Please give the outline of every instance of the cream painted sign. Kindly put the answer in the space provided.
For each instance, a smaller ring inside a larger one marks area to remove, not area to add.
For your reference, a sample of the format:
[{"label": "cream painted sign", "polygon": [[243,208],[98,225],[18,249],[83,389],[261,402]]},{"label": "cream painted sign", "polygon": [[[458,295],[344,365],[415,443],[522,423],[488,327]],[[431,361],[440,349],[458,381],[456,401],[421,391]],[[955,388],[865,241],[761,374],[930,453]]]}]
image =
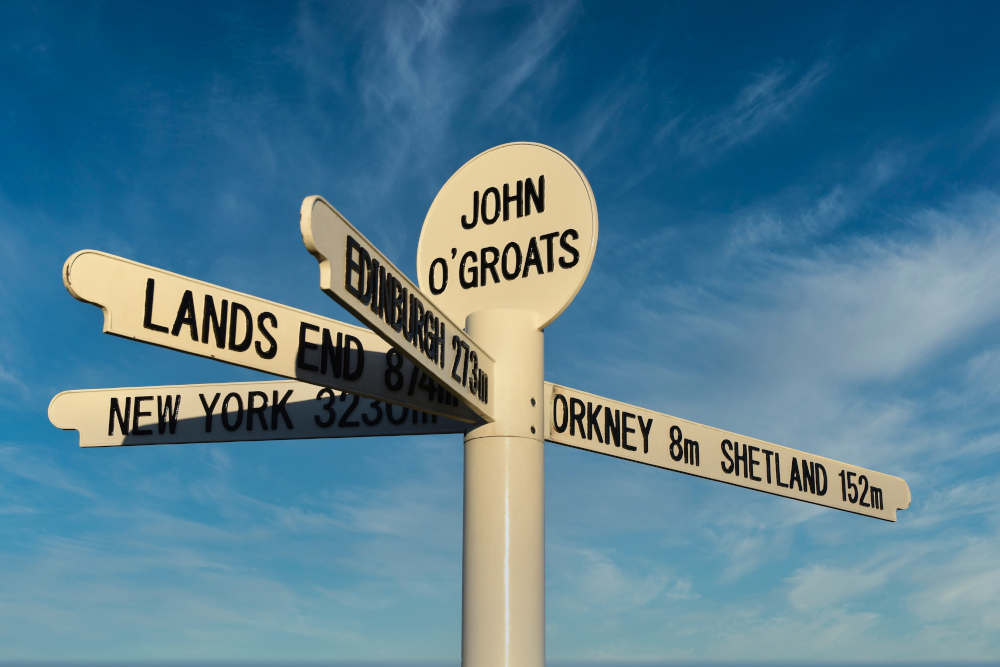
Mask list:
[{"label": "cream painted sign", "polygon": [[490,308],[510,308],[536,312],[538,329],[543,329],[562,313],[583,285],[593,260],[598,234],[597,209],[589,183],[579,168],[562,153],[537,143],[511,143],[491,149],[470,160],[451,177],[434,200],[424,222],[417,251],[417,268],[420,285],[453,320],[463,323],[470,312]]},{"label": "cream painted sign", "polygon": [[457,433],[463,433],[467,424],[373,399],[296,381],[280,381],[140,387],[65,391],[54,397],[49,406],[49,420],[60,429],[79,431],[81,447],[222,442]]},{"label": "cream painted sign", "polygon": [[371,331],[100,252],[85,249],[72,255],[64,265],[64,284],[76,299],[99,306],[104,313],[104,332],[276,375],[394,403],[413,409],[472,422],[475,416],[444,388]]},{"label": "cream painted sign", "polygon": [[370,326],[372,330],[400,351],[486,421],[492,421],[494,401],[489,391],[489,382],[494,370],[494,360],[472,340],[462,327],[455,323],[426,296],[367,239],[323,198],[314,195],[302,203],[300,227],[305,245],[320,263],[322,289],[350,312]]},{"label": "cream painted sign", "polygon": [[549,441],[653,466],[888,521],[896,521],[896,512],[909,506],[911,497],[908,486],[902,479],[638,407],[545,382],[546,410],[545,438]]}]

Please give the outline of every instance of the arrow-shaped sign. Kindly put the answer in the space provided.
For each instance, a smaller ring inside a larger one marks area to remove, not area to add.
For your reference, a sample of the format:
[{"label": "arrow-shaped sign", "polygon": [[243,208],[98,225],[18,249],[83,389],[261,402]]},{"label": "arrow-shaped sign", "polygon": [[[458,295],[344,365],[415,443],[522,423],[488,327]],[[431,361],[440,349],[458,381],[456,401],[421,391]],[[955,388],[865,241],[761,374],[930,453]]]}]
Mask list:
[{"label": "arrow-shaped sign", "polygon": [[549,441],[662,468],[889,521],[896,521],[896,511],[909,507],[911,496],[906,482],[899,478],[803,452],[546,382],[545,386],[546,406],[545,438]]},{"label": "arrow-shaped sign", "polygon": [[407,408],[291,380],[284,381],[137,387],[65,391],[55,396],[49,406],[49,420],[60,429],[80,431],[80,447],[250,441],[455,433],[463,433],[467,424]]},{"label": "arrow-shaped sign", "polygon": [[73,254],[64,265],[64,284],[75,298],[98,306],[104,311],[104,332],[293,379],[468,422],[475,422],[475,415],[429,375],[405,360],[403,355],[368,330],[97,251],[85,250]]},{"label": "arrow-shaped sign", "polygon": [[489,390],[489,380],[493,376],[494,360],[474,342],[460,326],[452,321],[369,241],[323,198],[314,196],[304,199],[301,211],[301,230],[306,247],[320,262],[322,289],[330,296],[455,395],[484,420],[493,421],[494,402]]}]

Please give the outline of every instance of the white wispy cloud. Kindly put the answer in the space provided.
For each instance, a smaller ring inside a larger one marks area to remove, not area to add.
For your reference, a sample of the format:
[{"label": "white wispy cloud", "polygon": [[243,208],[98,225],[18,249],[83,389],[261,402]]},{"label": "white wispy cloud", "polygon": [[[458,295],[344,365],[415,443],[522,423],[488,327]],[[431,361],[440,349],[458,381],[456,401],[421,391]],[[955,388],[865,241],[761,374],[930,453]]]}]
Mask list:
[{"label": "white wispy cloud", "polygon": [[678,579],[660,564],[637,564],[626,557],[623,553],[613,549],[601,551],[590,548],[573,547],[567,544],[557,544],[548,550],[551,571],[573,574],[558,576],[555,603],[575,613],[594,613],[623,614],[644,606],[657,598],[686,599],[696,597],[691,591],[690,582]]},{"label": "white wispy cloud", "polygon": [[872,570],[861,568],[844,569],[819,565],[814,565],[797,572],[789,579],[788,599],[791,605],[798,610],[812,609],[820,605],[838,605],[842,602],[862,593],[866,593],[883,585],[887,580],[889,572],[887,568]]},{"label": "white wispy cloud", "polygon": [[680,155],[708,161],[786,120],[796,108],[832,72],[833,64],[831,57],[823,56],[799,73],[793,65],[779,65],[756,76],[739,91],[731,104],[709,115],[703,117],[682,133],[678,140],[678,148]]},{"label": "white wispy cloud", "polygon": [[858,217],[877,194],[906,168],[906,156],[898,152],[882,152],[867,162],[851,182],[833,185],[828,191],[814,198],[807,198],[808,203],[799,207],[787,205],[783,202],[768,198],[739,213],[729,235],[727,251],[732,258],[748,251],[785,251],[790,245],[815,242],[834,232],[844,224]]},{"label": "white wispy cloud", "polygon": [[[507,104],[536,74],[544,63],[553,68],[552,62],[546,62],[555,48],[567,33],[579,5],[575,0],[561,1],[548,2],[536,7],[534,20],[514,39],[507,44],[489,66],[487,75],[496,83],[485,88],[480,113],[486,117],[493,116],[499,108]],[[552,81],[551,73],[544,80]]]}]

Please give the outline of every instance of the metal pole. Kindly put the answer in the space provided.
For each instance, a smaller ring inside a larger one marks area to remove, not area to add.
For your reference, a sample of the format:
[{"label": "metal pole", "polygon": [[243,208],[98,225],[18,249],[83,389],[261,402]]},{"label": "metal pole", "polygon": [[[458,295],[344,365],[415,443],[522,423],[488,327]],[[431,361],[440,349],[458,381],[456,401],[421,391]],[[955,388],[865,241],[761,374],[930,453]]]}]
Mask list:
[{"label": "metal pole", "polygon": [[545,662],[544,563],[544,455],[543,424],[544,337],[532,312],[507,309],[491,309],[469,314],[466,323],[467,332],[496,360],[495,378],[490,378],[489,392],[495,392],[496,421],[467,432],[465,446],[462,660],[464,667],[543,667]]}]

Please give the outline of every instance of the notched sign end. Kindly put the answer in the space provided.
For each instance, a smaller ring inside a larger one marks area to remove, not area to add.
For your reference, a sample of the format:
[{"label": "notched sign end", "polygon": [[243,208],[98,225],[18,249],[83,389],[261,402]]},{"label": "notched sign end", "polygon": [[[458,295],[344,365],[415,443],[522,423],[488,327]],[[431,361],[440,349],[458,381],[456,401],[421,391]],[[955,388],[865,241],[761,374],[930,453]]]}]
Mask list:
[{"label": "notched sign end", "polygon": [[77,431],[80,438],[80,447],[84,447],[82,432],[73,424],[73,420],[69,416],[70,409],[72,401],[73,391],[65,391],[59,393],[51,399],[48,409],[48,418],[53,425],[62,430],[71,431]]},{"label": "notched sign end", "polygon": [[94,263],[110,256],[102,252],[88,249],[84,249],[73,254],[65,261],[62,273],[64,284],[68,292],[77,300],[99,307],[103,313],[103,332],[108,333],[112,330],[111,321],[112,314],[106,303],[102,303],[97,300],[106,301],[101,294],[98,280],[94,280],[95,272],[91,270]]},{"label": "notched sign end", "polygon": [[321,249],[325,244],[323,236],[326,231],[331,229],[330,225],[313,225],[314,212],[317,205],[321,203],[327,208],[329,212],[346,222],[345,218],[321,196],[315,195],[304,198],[300,212],[300,229],[304,244],[309,252],[316,258],[319,264],[321,274],[320,281],[322,289],[329,293],[332,283],[332,269],[329,259]]},{"label": "notched sign end", "polygon": [[911,503],[912,498],[910,490],[907,483],[903,479],[896,477],[889,477],[897,487],[895,497],[899,499],[894,504],[892,511],[891,521],[897,521],[897,512],[908,509]]}]

